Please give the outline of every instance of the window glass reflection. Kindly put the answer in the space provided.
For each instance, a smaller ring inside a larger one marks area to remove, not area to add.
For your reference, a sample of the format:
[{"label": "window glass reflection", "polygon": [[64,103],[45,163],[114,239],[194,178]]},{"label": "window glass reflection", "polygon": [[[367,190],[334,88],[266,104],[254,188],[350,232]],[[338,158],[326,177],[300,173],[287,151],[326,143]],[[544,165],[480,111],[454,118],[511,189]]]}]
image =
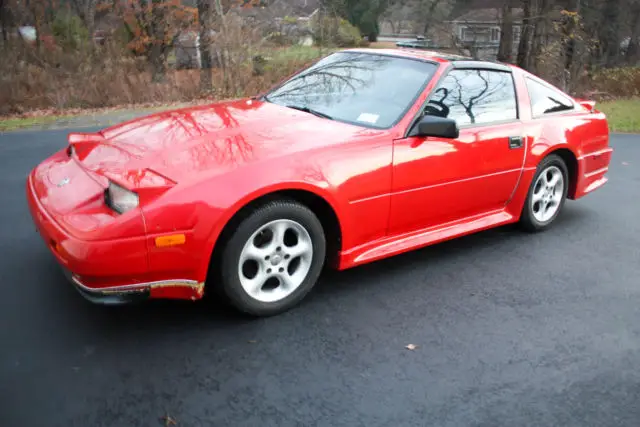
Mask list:
[{"label": "window glass reflection", "polygon": [[308,108],[336,120],[380,128],[390,127],[402,117],[418,96],[431,78],[437,67],[434,63],[377,54],[352,52],[341,52],[330,55],[285,83],[280,87],[267,94],[267,101],[282,105]]},{"label": "window glass reflection", "polygon": [[517,104],[514,84],[512,74],[505,72],[482,70],[452,70],[439,85],[425,109],[425,114],[441,116],[455,119],[459,126],[473,124],[481,124],[513,120],[517,119]]}]

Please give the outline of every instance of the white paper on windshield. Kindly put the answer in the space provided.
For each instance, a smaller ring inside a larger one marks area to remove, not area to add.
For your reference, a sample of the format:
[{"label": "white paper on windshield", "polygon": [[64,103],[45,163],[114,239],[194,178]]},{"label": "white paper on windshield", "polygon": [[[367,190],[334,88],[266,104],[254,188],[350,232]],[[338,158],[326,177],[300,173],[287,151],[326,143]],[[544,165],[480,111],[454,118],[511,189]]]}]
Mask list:
[{"label": "white paper on windshield", "polygon": [[377,121],[380,115],[368,113],[361,113],[357,119],[357,121],[370,123],[374,125]]}]

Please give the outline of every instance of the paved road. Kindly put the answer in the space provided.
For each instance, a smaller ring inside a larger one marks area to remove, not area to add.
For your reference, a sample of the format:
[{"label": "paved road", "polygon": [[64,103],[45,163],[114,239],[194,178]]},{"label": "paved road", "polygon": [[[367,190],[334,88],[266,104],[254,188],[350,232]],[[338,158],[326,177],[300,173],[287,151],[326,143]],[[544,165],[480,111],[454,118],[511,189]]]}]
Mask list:
[{"label": "paved road", "polygon": [[[249,321],[221,305],[162,302],[119,308],[103,308],[84,301],[66,282],[32,226],[22,192],[27,170],[65,143],[65,131],[15,133],[0,135],[0,316],[0,425],[11,427],[50,426],[160,426],[162,416],[170,415],[181,426],[559,426],[639,426],[640,410],[640,136],[614,136],[615,152],[608,186],[578,202],[570,202],[552,232],[527,236],[508,226],[326,277],[302,307],[279,317]],[[413,352],[404,348],[410,342],[419,346]]]}]

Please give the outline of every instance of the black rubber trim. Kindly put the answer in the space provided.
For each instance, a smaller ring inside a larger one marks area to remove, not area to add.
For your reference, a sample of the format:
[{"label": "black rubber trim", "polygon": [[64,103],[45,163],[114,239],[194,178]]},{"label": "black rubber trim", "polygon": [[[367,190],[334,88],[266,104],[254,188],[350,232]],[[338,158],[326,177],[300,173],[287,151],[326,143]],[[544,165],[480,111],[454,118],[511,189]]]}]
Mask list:
[{"label": "black rubber trim", "polygon": [[147,300],[150,296],[150,288],[145,288],[141,289],[117,291],[105,291],[91,290],[88,288],[79,284],[77,280],[74,279],[70,271],[63,268],[63,272],[69,281],[73,284],[75,289],[86,299],[94,304],[107,305],[119,305],[140,302]]},{"label": "black rubber trim", "polygon": [[106,293],[95,291],[88,291],[78,286],[74,283],[76,290],[86,299],[94,304],[105,305],[119,305],[128,304],[145,301],[149,298],[150,294],[149,288],[141,291],[135,291]]}]

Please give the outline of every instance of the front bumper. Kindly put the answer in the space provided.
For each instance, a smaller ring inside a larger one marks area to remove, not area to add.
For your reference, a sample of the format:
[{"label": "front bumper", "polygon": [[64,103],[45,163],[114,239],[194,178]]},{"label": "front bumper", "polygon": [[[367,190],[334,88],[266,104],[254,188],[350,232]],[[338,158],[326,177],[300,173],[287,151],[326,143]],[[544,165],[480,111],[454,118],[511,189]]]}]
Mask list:
[{"label": "front bumper", "polygon": [[131,283],[131,278],[140,279],[134,281],[143,281],[149,269],[145,236],[132,237],[117,239],[87,240],[76,235],[73,231],[62,227],[58,220],[51,215],[43,206],[37,196],[34,188],[33,175],[30,175],[27,181],[26,195],[31,215],[37,230],[49,249],[63,267],[78,276],[86,286],[93,288],[121,285]]},{"label": "front bumper", "polygon": [[148,262],[145,236],[114,240],[86,241],[76,237],[60,226],[57,222],[43,207],[37,198],[33,189],[32,176],[29,176],[27,183],[27,198],[30,211],[38,232],[51,252],[60,264],[65,274],[82,296],[95,303],[112,305],[140,301],[148,298],[199,299],[204,295],[204,282],[186,279],[163,279],[158,272],[150,272]]}]

